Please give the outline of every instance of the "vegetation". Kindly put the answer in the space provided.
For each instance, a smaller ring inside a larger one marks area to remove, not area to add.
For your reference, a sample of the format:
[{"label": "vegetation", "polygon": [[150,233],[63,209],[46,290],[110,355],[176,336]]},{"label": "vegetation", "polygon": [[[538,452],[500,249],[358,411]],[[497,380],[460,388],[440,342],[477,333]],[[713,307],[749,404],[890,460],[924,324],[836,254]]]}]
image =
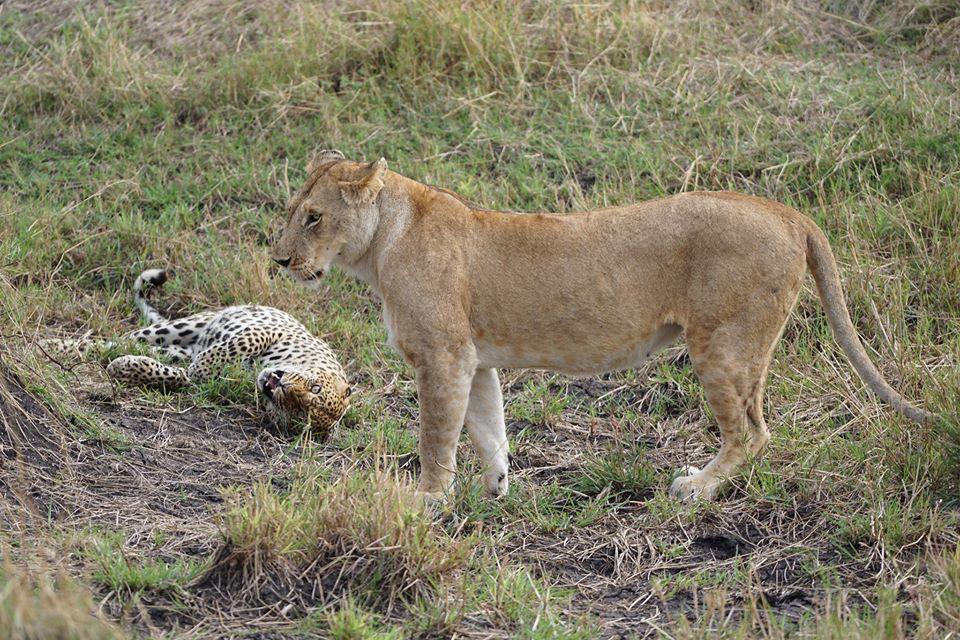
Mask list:
[{"label": "vegetation", "polygon": [[[55,572],[5,568],[0,583],[0,636],[17,638],[275,634],[301,638],[506,637],[939,637],[960,632],[960,419],[960,14],[951,0],[849,2],[612,0],[607,2],[385,0],[347,4],[323,0],[192,0],[188,2],[15,0],[0,7],[0,445],[8,464],[0,465],[0,531],[14,567],[35,563],[39,546],[65,560]],[[873,357],[893,385],[945,419],[920,428],[891,413],[866,392],[835,343],[809,282],[778,349],[766,396],[771,445],[710,504],[680,505],[665,494],[675,470],[707,461],[719,440],[681,345],[642,369],[577,381],[543,372],[505,371],[502,375],[513,455],[511,494],[496,503],[482,497],[467,441],[456,497],[429,514],[409,492],[415,475],[416,396],[409,369],[387,348],[376,299],[365,287],[336,272],[318,294],[277,276],[268,259],[268,244],[315,148],[339,148],[351,158],[388,158],[391,168],[493,208],[566,212],[700,189],[733,189],[783,201],[811,215],[827,233],[840,260],[851,314]],[[136,322],[130,285],[141,269],[169,265],[177,273],[166,287],[174,314],[248,301],[277,306],[299,317],[339,352],[357,389],[354,406],[327,444],[272,433],[261,424],[250,373],[238,368],[201,387],[173,395],[110,387],[101,362],[59,363],[33,348],[40,336],[121,333]]]},{"label": "vegetation", "polygon": [[93,603],[88,591],[64,573],[53,570],[19,567],[5,560],[0,576],[0,635],[10,640],[120,640],[123,636],[120,630],[98,616],[93,615]]}]

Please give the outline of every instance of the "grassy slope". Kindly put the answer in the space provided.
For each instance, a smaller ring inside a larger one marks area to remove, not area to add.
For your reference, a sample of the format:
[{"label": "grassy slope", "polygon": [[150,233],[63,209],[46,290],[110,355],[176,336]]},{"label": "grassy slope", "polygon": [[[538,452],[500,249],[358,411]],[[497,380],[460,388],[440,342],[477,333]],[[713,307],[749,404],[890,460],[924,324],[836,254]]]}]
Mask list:
[{"label": "grassy slope", "polygon": [[[410,373],[385,346],[375,302],[364,288],[337,275],[319,297],[271,275],[265,249],[312,148],[336,146],[353,158],[386,156],[396,171],[455,190],[491,208],[565,211],[625,202],[693,189],[730,188],[782,200],[813,216],[829,234],[841,263],[854,321],[885,374],[907,395],[952,416],[945,426],[915,427],[886,412],[865,392],[834,344],[815,296],[805,291],[771,373],[767,405],[774,437],[766,454],[735,480],[717,505],[683,509],[664,498],[672,468],[705,461],[718,442],[681,349],[642,370],[581,382],[533,372],[504,372],[517,483],[502,504],[484,503],[468,483],[439,529],[441,555],[470,531],[484,551],[460,569],[480,582],[502,561],[513,567],[478,595],[459,590],[461,617],[439,623],[432,608],[458,609],[421,594],[419,608],[368,612],[361,596],[327,617],[307,612],[301,633],[397,633],[417,627],[571,634],[600,620],[614,630],[696,636],[734,616],[733,634],[780,635],[784,626],[820,633],[938,633],[959,627],[955,504],[960,470],[955,407],[960,393],[960,117],[957,18],[945,1],[911,12],[901,5],[803,8],[772,0],[749,10],[734,2],[557,4],[546,2],[483,2],[469,12],[438,2],[385,0],[351,10],[331,3],[117,2],[80,10],[64,0],[6,5],[0,13],[0,279],[5,359],[40,397],[52,396],[71,419],[64,438],[94,436],[116,451],[138,449],[138,439],[107,425],[61,368],[17,351],[40,334],[122,331],[133,316],[128,284],[143,267],[169,263],[179,273],[169,291],[181,311],[251,300],[288,309],[333,343],[364,392],[334,444],[308,457],[324,479],[339,469],[375,464],[409,471],[416,421]],[[157,581],[124,575],[97,553],[135,543],[123,532],[71,545],[56,525],[43,530],[62,542],[102,593],[118,594],[117,580],[138,581],[137,593],[163,592]],[[123,401],[140,407],[249,406],[249,378],[237,374],[179,399],[124,391]],[[503,590],[555,582],[580,593],[555,599],[557,626],[504,605]],[[178,550],[170,580],[184,584],[204,555]],[[289,464],[274,469],[282,492]],[[139,573],[164,574],[151,559]]]}]

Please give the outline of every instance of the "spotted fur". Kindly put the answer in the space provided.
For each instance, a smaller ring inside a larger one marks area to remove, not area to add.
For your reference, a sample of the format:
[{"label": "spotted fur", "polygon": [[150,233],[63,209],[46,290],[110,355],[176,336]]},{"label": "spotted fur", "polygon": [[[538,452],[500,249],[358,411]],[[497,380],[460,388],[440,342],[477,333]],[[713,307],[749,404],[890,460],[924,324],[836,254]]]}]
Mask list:
[{"label": "spotted fur", "polygon": [[[111,377],[126,384],[152,386],[173,389],[211,378],[227,363],[241,362],[260,367],[255,386],[265,397],[267,414],[276,425],[286,428],[294,418],[306,421],[314,431],[326,436],[349,406],[350,387],[343,370],[329,346],[311,333],[292,316],[275,308],[255,305],[234,306],[215,311],[207,311],[174,320],[167,319],[147,300],[147,292],[162,285],[168,277],[162,269],[143,271],[134,284],[136,302],[142,313],[152,324],[126,334],[122,340],[148,344],[155,354],[188,364],[184,367],[165,364],[151,357],[138,355],[124,355],[110,362],[106,370]],[[117,343],[82,338],[78,340],[47,340],[40,346],[49,353],[83,356],[96,344],[112,346]]]}]

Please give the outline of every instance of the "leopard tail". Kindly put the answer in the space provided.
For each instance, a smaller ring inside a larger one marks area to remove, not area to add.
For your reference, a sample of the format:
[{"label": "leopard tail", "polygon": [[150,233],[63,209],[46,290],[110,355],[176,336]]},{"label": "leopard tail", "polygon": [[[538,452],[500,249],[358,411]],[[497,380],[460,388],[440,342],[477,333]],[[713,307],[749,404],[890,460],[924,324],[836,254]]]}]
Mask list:
[{"label": "leopard tail", "polygon": [[167,320],[150,302],[147,298],[147,294],[152,290],[161,286],[167,281],[168,277],[166,270],[162,269],[149,269],[142,272],[137,278],[134,284],[134,293],[135,301],[141,312],[148,322],[152,324],[167,322]]}]

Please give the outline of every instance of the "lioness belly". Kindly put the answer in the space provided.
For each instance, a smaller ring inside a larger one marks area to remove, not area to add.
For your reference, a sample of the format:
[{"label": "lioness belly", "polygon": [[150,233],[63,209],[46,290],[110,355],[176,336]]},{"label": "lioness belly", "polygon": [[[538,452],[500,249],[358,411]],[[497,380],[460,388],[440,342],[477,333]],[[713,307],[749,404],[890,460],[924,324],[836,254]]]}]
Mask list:
[{"label": "lioness belly", "polygon": [[626,338],[612,339],[608,336],[597,335],[595,340],[566,340],[560,335],[554,340],[541,340],[518,344],[506,343],[495,338],[475,338],[474,342],[479,362],[479,368],[530,368],[551,370],[574,376],[584,376],[640,366],[651,357],[674,341],[682,331],[676,324],[666,324],[639,338]]}]

